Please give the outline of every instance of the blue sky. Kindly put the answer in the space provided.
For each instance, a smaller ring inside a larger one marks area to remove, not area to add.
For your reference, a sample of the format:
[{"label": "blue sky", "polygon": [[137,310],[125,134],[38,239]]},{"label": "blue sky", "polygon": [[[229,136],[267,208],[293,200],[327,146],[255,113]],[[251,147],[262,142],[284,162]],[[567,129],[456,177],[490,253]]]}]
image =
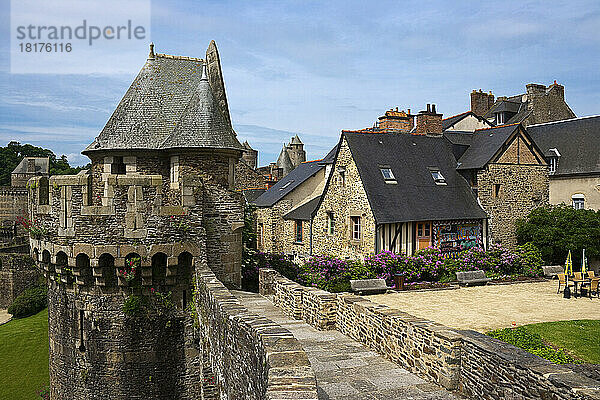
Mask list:
[{"label": "blue sky", "polygon": [[[529,82],[549,84],[556,80],[565,86],[567,102],[578,116],[600,114],[600,1],[507,1],[499,2],[395,1],[368,2],[358,1],[179,1],[152,1],[151,37],[157,52],[202,57],[210,40],[214,38],[219,48],[232,118],[240,139],[247,140],[259,151],[260,165],[274,161],[284,141],[297,132],[305,143],[309,158],[320,158],[337,142],[341,129],[356,129],[370,126],[389,107],[411,108],[415,113],[431,102],[447,117],[469,109],[469,92],[473,89],[491,90],[496,96],[522,93]],[[140,46],[139,54],[122,73],[73,75],[13,74],[9,73],[10,7],[6,0],[1,5],[0,44],[0,143],[16,140],[48,147],[79,165],[88,161],[79,153],[100,131],[145,60],[148,50],[147,45]],[[111,54],[105,60],[109,63],[120,54]]]}]

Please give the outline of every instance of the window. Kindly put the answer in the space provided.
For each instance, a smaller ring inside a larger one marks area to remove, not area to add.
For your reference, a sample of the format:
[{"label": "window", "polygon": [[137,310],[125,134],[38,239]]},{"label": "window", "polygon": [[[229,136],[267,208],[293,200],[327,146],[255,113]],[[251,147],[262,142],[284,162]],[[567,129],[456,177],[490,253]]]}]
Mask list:
[{"label": "window", "polygon": [[496,124],[500,125],[505,123],[504,113],[502,112],[498,112],[500,113],[496,113]]},{"label": "window", "polygon": [[341,169],[338,170],[339,174],[339,181],[341,186],[345,186],[346,184],[346,170],[341,168]]},{"label": "window", "polygon": [[354,240],[360,240],[361,238],[361,217],[357,216],[352,216],[351,218],[352,238]]},{"label": "window", "polygon": [[286,183],[280,188],[279,189],[279,190],[283,190],[290,186],[294,181],[295,180],[290,180],[290,181]]},{"label": "window", "polygon": [[334,216],[333,212],[328,212],[327,215],[327,232],[329,235],[333,235],[335,230],[335,225]]},{"label": "window", "polygon": [[429,238],[431,235],[431,224],[430,222],[426,222],[424,223],[418,223],[417,226],[417,237],[422,238]]},{"label": "window", "polygon": [[123,160],[123,156],[115,156],[111,165],[111,174],[126,174],[126,166]]},{"label": "window", "polygon": [[441,173],[439,169],[435,168],[431,168],[428,170],[430,170],[432,177],[434,181],[437,185],[446,185],[446,183],[445,179]]},{"label": "window", "polygon": [[494,184],[493,187],[493,197],[495,198],[499,198],[501,194],[501,184]]},{"label": "window", "polygon": [[259,223],[258,226],[258,237],[257,239],[259,247],[262,248],[263,246],[264,228],[264,227],[263,223]]},{"label": "window", "polygon": [[170,182],[173,183],[178,183],[179,179],[179,156],[172,156],[170,159]]},{"label": "window", "polygon": [[583,210],[585,207],[585,198],[583,194],[576,194],[572,196],[572,205],[574,209],[579,210]]},{"label": "window", "polygon": [[549,172],[550,174],[554,174],[556,172],[557,162],[557,157],[550,157],[549,160]]},{"label": "window", "polygon": [[389,180],[395,180],[395,178],[391,170],[391,168],[387,167],[381,167],[380,169],[383,176],[384,180],[388,181]]},{"label": "window", "polygon": [[49,181],[47,177],[42,177],[39,181],[39,205],[48,205],[49,203],[50,192],[49,189]]},{"label": "window", "polygon": [[303,239],[303,232],[302,227],[303,229],[303,221],[299,220],[296,220],[295,223],[295,242],[298,243],[302,243]]}]

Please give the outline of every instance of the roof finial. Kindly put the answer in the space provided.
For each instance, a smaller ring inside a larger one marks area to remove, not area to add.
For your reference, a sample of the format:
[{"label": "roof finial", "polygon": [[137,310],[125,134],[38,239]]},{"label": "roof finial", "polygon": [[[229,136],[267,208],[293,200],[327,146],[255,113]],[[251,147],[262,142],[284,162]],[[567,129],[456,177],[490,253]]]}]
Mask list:
[{"label": "roof finial", "polygon": [[154,47],[154,43],[152,42],[151,41],[150,46],[149,59],[153,59],[155,58]]},{"label": "roof finial", "polygon": [[201,80],[208,80],[207,73],[207,66],[206,62],[203,62],[202,73]]}]

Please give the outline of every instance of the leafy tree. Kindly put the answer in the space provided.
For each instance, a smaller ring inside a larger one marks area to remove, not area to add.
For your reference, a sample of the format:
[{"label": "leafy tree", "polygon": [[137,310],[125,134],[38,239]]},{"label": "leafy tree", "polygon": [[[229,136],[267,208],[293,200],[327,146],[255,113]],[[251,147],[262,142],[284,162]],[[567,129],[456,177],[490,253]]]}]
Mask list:
[{"label": "leafy tree", "polygon": [[586,210],[576,210],[569,206],[553,206],[541,207],[534,210],[524,219],[517,221],[517,236],[519,244],[531,242],[542,252],[542,256],[545,262],[556,265],[563,265],[570,249],[572,253],[573,260],[576,265],[581,263],[582,251],[585,247],[588,258],[600,256],[600,211]]},{"label": "leafy tree", "polygon": [[22,144],[13,140],[4,147],[0,147],[0,186],[6,185],[10,185],[12,172],[24,157],[49,157],[50,162],[49,169],[50,175],[75,174],[87,167],[71,167],[65,155],[58,158],[51,150],[38,147],[28,144]]}]

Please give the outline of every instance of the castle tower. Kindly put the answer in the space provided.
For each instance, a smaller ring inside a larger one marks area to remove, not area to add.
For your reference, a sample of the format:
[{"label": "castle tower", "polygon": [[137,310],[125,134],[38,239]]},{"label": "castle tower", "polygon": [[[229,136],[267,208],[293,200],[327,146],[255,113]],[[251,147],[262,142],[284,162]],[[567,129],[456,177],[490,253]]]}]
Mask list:
[{"label": "castle tower", "polygon": [[287,146],[287,151],[290,159],[294,168],[306,161],[306,153],[304,149],[304,144],[296,134]]},{"label": "castle tower", "polygon": [[242,145],[244,149],[244,152],[242,156],[242,160],[252,169],[256,169],[258,164],[258,151],[252,148],[248,142],[249,141],[245,141]]},{"label": "castle tower", "polygon": [[39,234],[30,238],[31,254],[44,270],[48,283],[51,398],[65,400],[104,399],[201,399],[202,377],[202,356],[188,307],[192,302],[194,270],[196,266],[208,265],[222,282],[232,287],[239,287],[241,276],[241,231],[243,216],[241,195],[233,191],[235,165],[243,151],[230,124],[216,45],[211,42],[207,72],[205,60],[154,53],[153,45],[147,61],[99,135],[82,153],[91,158],[91,168],[72,176],[35,177],[30,180],[29,212],[39,225]]}]

